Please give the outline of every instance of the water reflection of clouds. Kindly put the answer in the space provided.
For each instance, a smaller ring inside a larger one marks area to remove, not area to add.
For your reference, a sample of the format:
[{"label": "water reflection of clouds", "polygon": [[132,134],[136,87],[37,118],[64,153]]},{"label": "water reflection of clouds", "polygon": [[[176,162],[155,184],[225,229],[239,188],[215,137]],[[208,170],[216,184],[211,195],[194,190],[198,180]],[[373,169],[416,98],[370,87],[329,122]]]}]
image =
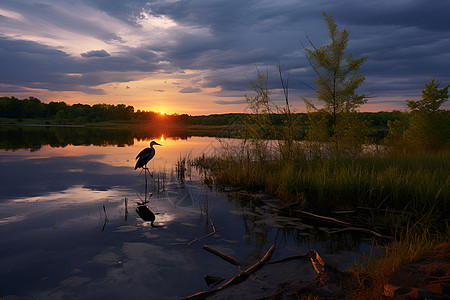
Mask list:
[{"label": "water reflection of clouds", "polygon": [[3,225],[15,222],[21,221],[26,217],[23,215],[16,215],[12,216],[3,218],[0,219],[0,226]]},{"label": "water reflection of clouds", "polygon": [[57,201],[58,205],[74,203],[80,204],[83,203],[101,202],[104,203],[106,199],[120,199],[123,192],[114,189],[102,190],[94,190],[81,186],[74,186],[59,192],[52,192],[48,194],[40,196],[22,198],[14,199],[13,202],[42,202]]}]

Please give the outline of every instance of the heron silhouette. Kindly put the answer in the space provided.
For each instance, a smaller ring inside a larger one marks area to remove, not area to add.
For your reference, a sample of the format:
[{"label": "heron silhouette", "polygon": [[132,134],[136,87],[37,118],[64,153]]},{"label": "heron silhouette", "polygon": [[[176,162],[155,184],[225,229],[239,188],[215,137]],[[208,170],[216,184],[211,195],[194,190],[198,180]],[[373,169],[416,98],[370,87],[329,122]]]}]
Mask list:
[{"label": "heron silhouette", "polygon": [[147,203],[147,172],[149,172],[150,176],[154,177],[153,176],[149,171],[147,165],[147,164],[155,155],[155,149],[152,147],[155,145],[163,146],[155,141],[151,141],[150,146],[149,148],[146,148],[141,151],[140,152],[136,157],[137,161],[135,166],[135,170],[141,167],[144,171],[145,177],[145,197],[144,204]]},{"label": "heron silhouette", "polygon": [[151,222],[151,226],[154,227],[159,227],[158,225],[154,225],[155,218],[155,214],[151,211],[147,205],[140,205],[136,207],[136,211],[138,214],[144,221]]},{"label": "heron silhouette", "polygon": [[135,170],[139,168],[141,168],[148,171],[147,164],[155,155],[155,149],[152,147],[155,145],[163,146],[155,141],[151,141],[150,146],[149,148],[146,148],[141,151],[136,157],[137,161],[135,166]]}]

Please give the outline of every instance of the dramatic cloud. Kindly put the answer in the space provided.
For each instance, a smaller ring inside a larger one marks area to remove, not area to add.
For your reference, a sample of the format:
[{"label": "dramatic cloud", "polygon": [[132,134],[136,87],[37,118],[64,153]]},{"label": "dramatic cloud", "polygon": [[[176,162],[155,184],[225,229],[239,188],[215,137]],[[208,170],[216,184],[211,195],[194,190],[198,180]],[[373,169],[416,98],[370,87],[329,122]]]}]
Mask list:
[{"label": "dramatic cloud", "polygon": [[84,53],[81,54],[81,56],[86,58],[95,57],[107,57],[111,55],[103,49],[101,50],[94,50]]},{"label": "dramatic cloud", "polygon": [[197,93],[201,91],[199,88],[187,87],[185,88],[183,88],[178,92],[183,93]]},{"label": "dramatic cloud", "polygon": [[[403,109],[406,99],[418,98],[424,83],[434,78],[446,84],[450,82],[450,46],[448,14],[450,1],[407,0],[401,1],[376,0],[372,1],[345,0],[338,2],[329,0],[303,1],[282,0],[278,1],[236,0],[218,1],[196,0],[177,1],[173,0],[83,0],[65,1],[47,0],[37,3],[33,0],[16,0],[0,2],[0,96],[17,92],[16,96],[28,96],[34,91],[49,101],[56,95],[75,97],[68,92],[78,92],[78,97],[85,95],[93,102],[125,101],[138,107],[148,102],[145,93],[168,98],[151,98],[155,105],[164,105],[164,111],[180,109],[193,112],[199,107],[216,112],[229,108],[244,107],[243,95],[251,93],[249,82],[255,79],[256,67],[268,76],[273,100],[282,101],[277,65],[281,64],[285,76],[289,76],[289,89],[295,105],[302,106],[299,96],[313,97],[314,75],[302,49],[302,44],[309,46],[308,38],[317,46],[328,42],[327,31],[321,12],[332,13],[340,29],[345,28],[351,31],[348,51],[356,56],[368,55],[369,59],[360,71],[367,77],[361,90],[371,94],[370,109]],[[189,94],[203,102],[181,107],[180,102]]]}]

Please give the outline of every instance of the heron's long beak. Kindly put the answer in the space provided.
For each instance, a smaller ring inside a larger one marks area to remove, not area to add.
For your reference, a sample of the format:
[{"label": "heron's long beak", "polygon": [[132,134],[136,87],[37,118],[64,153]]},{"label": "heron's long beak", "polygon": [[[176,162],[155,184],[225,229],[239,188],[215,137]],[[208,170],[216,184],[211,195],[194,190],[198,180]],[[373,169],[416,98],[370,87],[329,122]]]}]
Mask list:
[{"label": "heron's long beak", "polygon": [[160,144],[155,142],[155,145],[164,146]]}]

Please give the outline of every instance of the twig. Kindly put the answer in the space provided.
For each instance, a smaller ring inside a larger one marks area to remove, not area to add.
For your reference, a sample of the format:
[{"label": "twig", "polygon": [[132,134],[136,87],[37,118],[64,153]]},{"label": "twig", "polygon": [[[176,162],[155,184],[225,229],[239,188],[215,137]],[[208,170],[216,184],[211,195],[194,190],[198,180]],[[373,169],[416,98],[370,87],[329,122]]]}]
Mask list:
[{"label": "twig", "polygon": [[309,258],[310,256],[310,252],[306,252],[308,253],[297,255],[295,255],[287,257],[280,259],[267,262],[267,264],[274,264],[288,261],[298,259],[305,258]]},{"label": "twig", "polygon": [[387,209],[379,208],[362,207],[357,207],[357,209],[367,210],[372,211],[374,210],[383,212],[398,213],[404,213],[404,211],[393,210],[386,208]]},{"label": "twig", "polygon": [[185,300],[200,299],[204,299],[208,296],[218,292],[226,288],[231,285],[234,285],[240,283],[246,279],[252,273],[259,269],[270,259],[275,248],[275,245],[272,245],[266,253],[263,258],[253,265],[246,270],[240,273],[231,279],[227,282],[216,289],[212,290],[203,291],[185,298],[183,299]]},{"label": "twig", "polygon": [[214,254],[236,266],[241,266],[241,263],[236,259],[230,256],[220,252],[206,245],[203,245],[203,249],[204,249],[209,252]]},{"label": "twig", "polygon": [[214,222],[213,224],[212,218],[210,218],[211,226],[212,224],[213,231],[215,231]]},{"label": "twig", "polygon": [[344,214],[355,213],[355,211],[353,210],[349,210],[345,211],[334,211],[331,213],[336,214]]},{"label": "twig", "polygon": [[217,230],[214,230],[214,231],[208,234],[201,237],[197,238],[193,240],[188,243],[186,243],[186,246],[188,246],[197,241],[207,237],[216,233],[224,229],[224,227],[221,228]]},{"label": "twig", "polygon": [[393,239],[393,237],[380,234],[372,230],[363,228],[351,227],[346,227],[348,228],[344,228],[333,231],[328,232],[328,234],[339,233],[339,232],[348,231],[356,231],[369,233],[381,238],[389,239]]},{"label": "twig", "polygon": [[343,225],[351,225],[350,223],[346,222],[336,219],[329,217],[322,216],[318,215],[308,212],[300,210],[295,210],[295,211],[305,215],[329,221]]}]

